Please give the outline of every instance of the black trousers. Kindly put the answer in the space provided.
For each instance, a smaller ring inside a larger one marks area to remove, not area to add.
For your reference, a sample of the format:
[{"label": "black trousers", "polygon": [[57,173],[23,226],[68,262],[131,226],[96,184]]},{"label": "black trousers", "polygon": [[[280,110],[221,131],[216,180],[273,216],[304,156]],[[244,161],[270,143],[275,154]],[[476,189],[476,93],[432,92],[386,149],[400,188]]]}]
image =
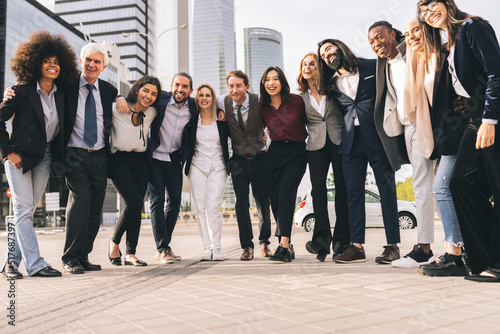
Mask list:
[{"label": "black trousers", "polygon": [[125,201],[125,207],[119,217],[111,240],[115,243],[119,244],[124,233],[126,232],[126,254],[135,254],[139,236],[141,224],[141,214],[148,182],[149,174],[149,166],[147,152],[117,152],[111,155],[112,165],[112,181],[116,189]]},{"label": "black trousers", "polygon": [[[450,182],[450,187],[468,260],[468,264],[473,274],[478,274],[488,268],[500,273],[500,161],[499,124],[495,126],[496,137],[494,145],[484,149],[476,150],[475,146],[478,128],[481,123],[481,112],[471,112],[471,122],[466,129],[461,141],[453,173]],[[497,205],[493,207],[490,201],[492,195]]]},{"label": "black trousers", "polygon": [[107,158],[105,149],[94,152],[87,152],[79,148],[67,148],[66,161],[66,182],[69,192],[66,215],[66,237],[62,259],[63,263],[71,262],[75,263],[88,258],[88,254],[92,251],[94,241],[97,235],[102,218],[102,211],[107,183]]},{"label": "black trousers", "polygon": [[380,195],[382,213],[387,243],[390,244],[395,244],[400,242],[399,218],[398,212],[395,179],[395,174],[383,149],[375,151],[368,146],[360,127],[356,125],[353,144],[350,155],[342,155],[343,167],[348,194],[348,201],[351,242],[356,243],[365,244],[365,238],[366,217],[365,206],[365,187],[368,162],[373,170],[376,182]]},{"label": "black trousers", "polygon": [[[313,207],[315,218],[315,225],[312,238],[312,242],[321,248],[325,252],[330,253],[330,245],[333,248],[336,243],[346,245],[350,244],[348,201],[347,189],[345,182],[342,164],[342,157],[338,152],[338,146],[332,143],[328,135],[324,147],[315,151],[308,151],[308,160],[312,187],[311,194],[313,198]],[[330,165],[332,165],[334,177],[335,189],[335,203],[336,221],[333,236],[328,213],[328,205],[326,181]]]},{"label": "black trousers", "polygon": [[[148,193],[150,203],[152,228],[157,250],[160,254],[164,250],[170,250],[170,244],[175,226],[179,216],[181,200],[183,179],[181,159],[179,151],[170,154],[171,162],[167,162],[154,159],[153,158],[149,174]],[[165,191],[169,197],[165,197]],[[167,205],[165,206],[165,200]]]},{"label": "black trousers", "polygon": [[267,181],[265,163],[268,153],[264,152],[254,156],[250,159],[235,155],[232,156],[229,162],[229,169],[231,174],[236,200],[235,209],[237,218],[239,233],[240,244],[242,249],[249,247],[254,248],[252,227],[249,209],[249,187],[251,183],[253,194],[259,214],[259,244],[270,244],[269,239],[271,235],[270,206],[269,195],[266,182]]},{"label": "black trousers", "polygon": [[271,202],[271,207],[277,224],[275,236],[280,237],[286,237],[290,238],[293,222],[297,191],[299,185],[305,172],[307,164],[307,152],[305,149],[305,143],[301,143],[289,141],[272,141],[268,153],[268,157],[266,165],[268,170],[268,183]]}]

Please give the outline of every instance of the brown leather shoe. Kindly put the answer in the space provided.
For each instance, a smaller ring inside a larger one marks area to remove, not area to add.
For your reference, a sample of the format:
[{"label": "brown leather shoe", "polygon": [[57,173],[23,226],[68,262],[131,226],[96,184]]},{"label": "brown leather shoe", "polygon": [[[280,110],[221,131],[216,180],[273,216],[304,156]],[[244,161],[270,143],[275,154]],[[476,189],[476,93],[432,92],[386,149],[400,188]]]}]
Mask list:
[{"label": "brown leather shoe", "polygon": [[164,250],[160,255],[160,262],[163,264],[170,264],[174,263],[174,258],[172,254],[171,250]]},{"label": "brown leather shoe", "polygon": [[333,257],[333,261],[337,262],[338,263],[348,263],[365,262],[366,260],[366,256],[364,250],[357,247],[353,245],[349,245],[342,254]]},{"label": "brown leather shoe", "polygon": [[241,261],[249,261],[253,259],[254,257],[254,249],[250,247],[246,247],[243,251],[243,252],[240,258]]},{"label": "brown leather shoe", "polygon": [[376,257],[375,262],[381,264],[390,264],[391,262],[400,258],[400,252],[399,247],[395,246],[384,246],[384,250],[382,254]]},{"label": "brown leather shoe", "polygon": [[262,257],[270,257],[272,254],[272,252],[269,246],[270,245],[265,244],[261,244],[261,253]]}]

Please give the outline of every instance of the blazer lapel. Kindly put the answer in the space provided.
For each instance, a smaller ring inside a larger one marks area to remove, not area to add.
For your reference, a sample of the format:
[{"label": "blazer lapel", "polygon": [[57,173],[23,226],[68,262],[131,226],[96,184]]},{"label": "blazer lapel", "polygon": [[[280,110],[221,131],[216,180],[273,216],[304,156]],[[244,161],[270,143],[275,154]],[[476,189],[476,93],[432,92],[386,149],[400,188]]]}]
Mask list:
[{"label": "blazer lapel", "polygon": [[55,94],[56,109],[58,114],[60,128],[61,130],[60,131],[62,132],[64,121],[64,93],[62,89],[58,89]]},{"label": "blazer lapel", "polygon": [[436,65],[438,66],[435,73],[433,92],[433,98],[435,97],[437,93],[440,80],[441,76],[443,70],[447,70],[448,69],[443,69],[445,60],[446,60],[446,53],[441,53],[439,64]]},{"label": "blazer lapel", "polygon": [[45,134],[45,122],[43,108],[41,103],[40,96],[35,92],[29,96],[31,102],[33,106],[40,126],[44,134]]}]

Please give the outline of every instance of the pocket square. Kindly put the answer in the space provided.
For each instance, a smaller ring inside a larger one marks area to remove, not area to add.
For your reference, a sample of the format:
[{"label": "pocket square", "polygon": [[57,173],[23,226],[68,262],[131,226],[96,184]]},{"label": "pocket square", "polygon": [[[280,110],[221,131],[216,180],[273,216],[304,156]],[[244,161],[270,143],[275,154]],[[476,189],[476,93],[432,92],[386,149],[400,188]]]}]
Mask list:
[{"label": "pocket square", "polygon": [[372,75],[365,77],[364,80],[366,80],[374,77],[374,75]]}]

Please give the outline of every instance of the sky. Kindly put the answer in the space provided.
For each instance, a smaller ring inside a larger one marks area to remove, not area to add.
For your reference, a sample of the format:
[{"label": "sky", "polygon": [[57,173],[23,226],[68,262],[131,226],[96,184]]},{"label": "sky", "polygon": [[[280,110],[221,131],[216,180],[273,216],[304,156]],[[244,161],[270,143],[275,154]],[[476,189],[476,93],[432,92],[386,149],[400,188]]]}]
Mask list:
[{"label": "sky", "polygon": [[[292,90],[297,89],[296,79],[299,73],[299,64],[304,55],[311,51],[316,53],[318,41],[328,38],[335,38],[345,42],[357,56],[369,58],[376,58],[368,43],[367,32],[369,26],[373,23],[380,20],[387,20],[396,28],[404,32],[405,25],[416,15],[416,0],[277,0],[235,0],[235,28],[237,43],[237,66],[244,71],[243,29],[249,27],[262,27],[274,29],[282,33],[283,37],[284,57],[284,70]],[[480,16],[489,21],[498,34],[500,33],[500,0],[455,0],[458,8],[471,14]]]}]

